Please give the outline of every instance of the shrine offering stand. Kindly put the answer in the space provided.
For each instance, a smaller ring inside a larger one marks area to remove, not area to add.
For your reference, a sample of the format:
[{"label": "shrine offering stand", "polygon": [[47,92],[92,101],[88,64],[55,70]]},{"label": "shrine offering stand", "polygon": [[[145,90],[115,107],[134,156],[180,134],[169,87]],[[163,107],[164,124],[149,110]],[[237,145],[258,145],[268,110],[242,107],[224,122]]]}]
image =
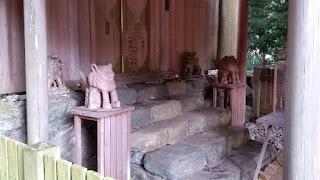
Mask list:
[{"label": "shrine offering stand", "polygon": [[216,107],[217,105],[217,89],[229,90],[230,92],[230,100],[231,120],[231,125],[243,125],[245,120],[245,110],[241,103],[244,101],[241,99],[241,95],[242,91],[245,91],[246,85],[245,83],[233,84],[214,83],[213,86],[213,107]]},{"label": "shrine offering stand", "polygon": [[75,164],[81,165],[82,156],[81,153],[81,120],[92,120],[97,122],[97,144],[97,148],[98,172],[105,176],[111,177],[120,180],[130,180],[130,127],[131,112],[135,108],[131,106],[123,106],[117,110],[103,111],[98,111],[90,110],[84,107],[78,107],[70,112],[74,115],[76,146],[76,157]]}]

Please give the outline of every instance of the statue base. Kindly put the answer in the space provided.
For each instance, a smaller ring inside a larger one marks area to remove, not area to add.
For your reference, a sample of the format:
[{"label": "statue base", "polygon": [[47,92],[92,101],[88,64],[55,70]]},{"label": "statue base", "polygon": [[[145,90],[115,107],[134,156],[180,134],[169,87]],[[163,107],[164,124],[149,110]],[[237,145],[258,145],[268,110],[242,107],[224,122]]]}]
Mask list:
[{"label": "statue base", "polygon": [[52,91],[53,90],[48,90],[48,95],[61,95],[70,93],[70,89],[65,88],[65,89],[58,90],[54,90]]},{"label": "statue base", "polygon": [[87,111],[96,112],[103,112],[112,111],[116,111],[120,109],[121,109],[121,107],[115,108],[114,107],[111,109],[104,109],[100,107],[101,108],[90,109],[85,106],[81,106],[74,108],[77,110]]}]

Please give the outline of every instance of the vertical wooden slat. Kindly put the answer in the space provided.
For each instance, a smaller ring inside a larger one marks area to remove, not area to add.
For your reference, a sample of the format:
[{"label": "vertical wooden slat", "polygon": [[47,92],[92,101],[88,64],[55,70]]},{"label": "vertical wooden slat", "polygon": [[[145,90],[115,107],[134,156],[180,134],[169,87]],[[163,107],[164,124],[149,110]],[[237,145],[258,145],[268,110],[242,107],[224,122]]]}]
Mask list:
[{"label": "vertical wooden slat", "polygon": [[259,116],[260,118],[260,111],[259,113],[260,107],[260,103],[261,87],[261,83],[260,78],[261,68],[254,68],[253,73],[253,116],[258,118]]},{"label": "vertical wooden slat", "polygon": [[118,114],[116,118],[116,130],[117,128],[116,136],[117,144],[116,142],[117,150],[116,158],[117,164],[117,178],[115,179],[126,179],[123,176],[123,166],[126,164],[123,164],[122,154],[124,150],[124,148],[122,142],[122,136],[123,136],[122,132],[123,128],[122,123],[122,114]]},{"label": "vertical wooden slat", "polygon": [[174,59],[169,59],[174,62],[175,62],[174,67],[172,67],[172,70],[174,70],[178,73],[180,72],[182,68],[181,63],[182,63],[183,55],[185,50],[184,45],[185,40],[184,35],[185,32],[184,27],[185,20],[184,18],[185,14],[184,12],[185,4],[185,0],[177,0],[175,1],[176,5],[175,16],[173,17],[171,16],[170,18],[176,18],[175,25],[175,47],[176,51]]},{"label": "vertical wooden slat", "polygon": [[123,162],[123,167],[122,171],[123,177],[124,180],[127,179],[127,180],[130,179],[130,162],[128,158],[128,152],[130,152],[130,146],[128,146],[128,134],[130,134],[130,129],[128,129],[128,121],[130,121],[130,117],[128,116],[128,112],[126,112],[121,114],[122,118],[121,117],[122,123],[122,136],[121,134],[122,140],[122,150],[121,154]]},{"label": "vertical wooden slat", "polygon": [[111,170],[110,175],[112,178],[116,178],[117,170],[117,157],[116,159],[117,151],[117,128],[116,123],[117,125],[117,119],[115,115],[114,115],[112,116],[111,117],[111,137],[110,135],[111,141],[111,145],[110,143],[111,149]]},{"label": "vertical wooden slat", "polygon": [[0,135],[0,179],[3,180],[7,180],[9,179],[8,174],[8,159],[7,144],[8,138]]},{"label": "vertical wooden slat", "polygon": [[104,176],[111,176],[111,138],[111,119],[110,117],[106,117],[104,121],[105,121],[105,130],[104,128],[105,134],[105,149],[104,147],[105,155],[105,165]]},{"label": "vertical wooden slat", "polygon": [[79,50],[80,69],[83,73],[87,74],[90,72],[91,56],[91,50],[90,31],[90,13],[89,9],[90,5],[89,0],[78,0],[78,5],[79,11],[80,13],[78,18],[80,19],[79,24]]},{"label": "vertical wooden slat", "polygon": [[71,180],[71,168],[72,164],[71,162],[60,159],[61,160],[57,160],[57,180]]},{"label": "vertical wooden slat", "polygon": [[78,0],[68,0],[68,23],[69,31],[68,29],[69,37],[69,41],[68,39],[69,45],[69,59],[70,69],[69,67],[70,80],[78,80],[80,79],[79,72],[80,65],[79,48],[79,25],[78,27],[79,19]]},{"label": "vertical wooden slat", "polygon": [[71,179],[74,180],[86,180],[86,177],[87,169],[81,166],[77,165],[72,165],[71,168]]},{"label": "vertical wooden slat", "polygon": [[128,111],[127,114],[127,132],[128,130],[127,135],[127,147],[128,149],[126,153],[127,153],[127,180],[129,180],[131,176],[130,175],[130,167],[131,151],[131,135],[130,137],[131,133],[130,135],[131,123],[131,111]]},{"label": "vertical wooden slat", "polygon": [[161,58],[160,53],[161,55],[160,46],[161,34],[160,27],[160,23],[161,23],[160,19],[161,15],[160,11],[161,8],[160,3],[164,2],[162,1],[158,1],[150,0],[150,12],[153,12],[151,13],[150,14],[150,38],[149,56],[151,61],[150,64],[150,69],[155,72],[160,70],[160,60]]},{"label": "vertical wooden slat", "polygon": [[18,163],[17,150],[17,146],[18,142],[11,139],[9,139],[7,144],[8,152],[8,175],[9,179],[18,179]]},{"label": "vertical wooden slat", "polygon": [[161,13],[160,19],[161,23],[160,24],[160,35],[161,33],[160,48],[161,52],[160,55],[161,59],[160,60],[160,70],[163,71],[168,71],[169,69],[169,48],[169,12],[165,10],[165,3],[164,1],[160,1],[160,15]]},{"label": "vertical wooden slat", "polygon": [[95,2],[94,0],[90,0],[89,2],[90,22],[90,35],[91,49],[92,47],[91,54],[91,59],[92,63],[96,63],[97,61],[96,43],[96,32],[95,11]]},{"label": "vertical wooden slat", "polygon": [[92,171],[87,171],[87,180],[103,180],[103,178],[99,173]]},{"label": "vertical wooden slat", "polygon": [[75,159],[76,164],[81,165],[82,163],[82,158],[81,154],[82,150],[81,145],[82,147],[81,140],[81,118],[80,120],[79,116],[75,115],[74,118],[75,130],[76,146],[75,144],[76,161]]},{"label": "vertical wooden slat", "polygon": [[19,178],[17,179],[22,180],[24,179],[24,165],[23,152],[26,147],[27,149],[27,145],[20,143],[17,145],[17,149],[18,165],[18,176]]},{"label": "vertical wooden slat", "polygon": [[57,159],[54,157],[46,155],[43,156],[44,164],[44,168],[45,180],[57,180],[57,167],[56,163]]},{"label": "vertical wooden slat", "polygon": [[97,134],[98,142],[98,150],[97,148],[98,154],[98,172],[102,174],[103,175],[105,175],[105,171],[104,173],[105,167],[105,149],[104,151],[105,145],[105,126],[105,122],[103,117],[102,119],[98,119],[97,123],[98,129],[97,131],[98,135]]}]

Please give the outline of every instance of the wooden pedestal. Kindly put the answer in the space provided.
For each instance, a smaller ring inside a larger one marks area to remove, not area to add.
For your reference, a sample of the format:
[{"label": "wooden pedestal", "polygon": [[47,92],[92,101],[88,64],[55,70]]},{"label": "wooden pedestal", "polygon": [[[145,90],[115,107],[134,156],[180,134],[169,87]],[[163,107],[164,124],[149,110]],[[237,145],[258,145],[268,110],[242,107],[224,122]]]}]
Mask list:
[{"label": "wooden pedestal", "polygon": [[130,127],[131,112],[135,108],[131,106],[122,106],[119,110],[103,111],[93,111],[82,107],[78,107],[70,112],[74,115],[75,125],[76,151],[76,164],[81,165],[81,161],[82,157],[81,152],[81,120],[92,120],[97,122],[98,153],[97,157],[98,161],[98,172],[105,176],[111,177],[120,180],[130,180]]},{"label": "wooden pedestal", "polygon": [[[230,92],[230,100],[231,120],[231,125],[240,125],[242,126],[245,122],[245,97],[246,85],[245,83],[235,84],[230,84],[214,83],[213,86],[213,107],[217,107],[217,89],[229,90]],[[245,95],[244,96],[244,97],[241,96]]]}]

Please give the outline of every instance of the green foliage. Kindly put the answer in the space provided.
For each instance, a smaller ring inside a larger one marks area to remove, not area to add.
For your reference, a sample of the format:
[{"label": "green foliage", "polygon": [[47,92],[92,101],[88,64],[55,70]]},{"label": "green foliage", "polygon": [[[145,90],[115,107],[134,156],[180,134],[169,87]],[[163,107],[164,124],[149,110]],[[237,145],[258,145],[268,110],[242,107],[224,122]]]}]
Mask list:
[{"label": "green foliage", "polygon": [[[287,40],[287,28],[288,0],[251,0],[249,4],[249,14],[248,37],[248,53],[247,58],[248,69],[250,69],[254,66],[260,65],[260,60],[262,54],[266,54],[273,55],[278,53],[278,48],[282,46]],[[259,62],[257,58],[260,57]]]}]

